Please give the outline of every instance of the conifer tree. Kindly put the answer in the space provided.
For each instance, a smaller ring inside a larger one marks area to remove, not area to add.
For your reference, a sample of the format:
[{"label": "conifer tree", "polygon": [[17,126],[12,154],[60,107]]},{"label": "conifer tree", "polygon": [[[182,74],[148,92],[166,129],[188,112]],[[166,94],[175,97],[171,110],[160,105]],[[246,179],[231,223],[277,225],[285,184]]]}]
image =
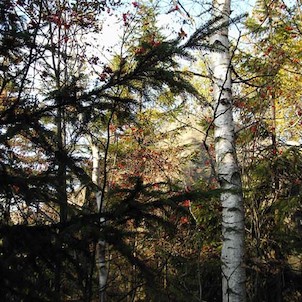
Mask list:
[{"label": "conifer tree", "polygon": [[[87,302],[97,296],[94,285],[96,280],[93,244],[101,238],[126,260],[152,285],[155,274],[143,261],[143,255],[134,254],[128,244],[129,236],[124,227],[130,222],[137,223],[143,222],[150,227],[169,225],[164,216],[157,215],[156,209],[165,211],[165,207],[175,208],[182,197],[162,198],[161,193],[154,193],[139,177],[135,177],[129,187],[113,192],[116,203],[104,211],[95,212],[95,197],[99,190],[96,177],[91,177],[91,162],[81,149],[83,141],[88,134],[95,136],[95,129],[100,129],[99,141],[101,146],[105,142],[103,129],[110,126],[107,119],[113,111],[117,119],[133,118],[132,113],[139,107],[138,96],[143,96],[147,101],[160,95],[162,91],[169,91],[176,95],[186,93],[197,95],[196,91],[189,82],[190,74],[180,70],[179,58],[191,59],[189,49],[195,47],[201,39],[191,39],[186,43],[180,38],[158,40],[162,37],[143,35],[136,45],[129,47],[128,51],[117,57],[115,66],[102,65],[95,86],[86,85],[82,74],[78,72],[84,65],[98,60],[87,62],[76,38],[80,31],[87,33],[97,29],[95,17],[108,9],[104,2],[85,1],[65,2],[14,1],[15,17],[7,11],[11,23],[21,18],[30,35],[18,36],[14,31],[10,32],[14,40],[20,40],[20,53],[24,52],[24,57],[14,61],[13,48],[4,53],[4,59],[9,58],[9,65],[3,67],[2,87],[3,91],[11,89],[12,99],[1,98],[1,150],[1,201],[11,206],[0,228],[2,242],[1,249],[1,268],[6,277],[1,285],[6,300],[29,299],[33,301],[64,300],[68,296]],[[85,188],[87,193],[82,204],[68,202],[80,186]],[[108,185],[105,168],[101,177],[104,187]],[[203,27],[197,36],[204,37],[208,34]],[[124,15],[125,27],[131,20],[129,15]],[[108,198],[110,193],[107,186],[102,198]],[[105,225],[100,225],[101,218],[111,222]],[[5,43],[7,36],[1,35],[1,43]],[[18,273],[22,278],[19,284]],[[106,161],[105,155],[101,160]]]}]

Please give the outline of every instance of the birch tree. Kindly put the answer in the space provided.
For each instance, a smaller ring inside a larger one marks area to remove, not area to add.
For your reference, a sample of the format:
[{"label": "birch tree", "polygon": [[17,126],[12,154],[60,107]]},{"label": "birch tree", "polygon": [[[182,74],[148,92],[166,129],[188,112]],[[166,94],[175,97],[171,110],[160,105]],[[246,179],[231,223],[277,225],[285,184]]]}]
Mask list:
[{"label": "birch tree", "polygon": [[215,104],[214,119],[214,133],[217,171],[217,175],[222,191],[221,195],[222,213],[222,250],[221,254],[222,268],[222,287],[223,301],[238,301],[242,302],[246,301],[245,279],[246,280],[244,265],[244,212],[240,171],[236,156],[234,128],[234,123],[232,113],[232,94],[230,70],[231,62],[228,35],[228,25],[230,21],[230,0],[213,0],[213,18],[218,20],[218,29],[210,36],[210,44],[213,48],[211,55],[211,71],[213,86],[213,95]]},{"label": "birch tree", "polygon": [[[106,266],[106,242],[100,237],[96,245],[96,266],[98,275],[99,295],[99,302],[105,302],[105,290],[107,282],[107,276],[108,274]],[[94,143],[91,138],[90,148],[91,146],[93,168],[92,171],[92,181],[100,188],[100,156],[99,151],[100,153],[99,147]],[[96,194],[96,201],[97,211],[99,215],[101,215],[104,210],[102,194],[102,190],[99,190]],[[102,227],[104,225],[105,221],[104,217],[100,216],[100,226]]]}]

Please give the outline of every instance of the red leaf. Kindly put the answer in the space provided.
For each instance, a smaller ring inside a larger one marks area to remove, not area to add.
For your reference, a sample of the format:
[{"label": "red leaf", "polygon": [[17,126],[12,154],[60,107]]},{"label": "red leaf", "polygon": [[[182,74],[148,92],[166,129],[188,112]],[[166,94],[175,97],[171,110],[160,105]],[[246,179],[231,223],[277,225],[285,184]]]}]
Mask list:
[{"label": "red leaf", "polygon": [[185,207],[190,207],[190,200],[187,200],[183,201],[182,205]]},{"label": "red leaf", "polygon": [[146,51],[145,48],[141,47],[139,49],[138,47],[135,51],[135,54],[138,55],[138,54],[142,54]]},{"label": "red leaf", "polygon": [[180,223],[183,224],[187,224],[188,222],[188,218],[186,217],[181,217],[180,219]]},{"label": "red leaf", "polygon": [[292,31],[294,28],[290,26],[286,26],[285,29],[287,31]]},{"label": "red leaf", "polygon": [[16,193],[18,193],[20,189],[19,186],[15,185],[13,185],[13,188]]},{"label": "red leaf", "polygon": [[252,133],[256,133],[257,131],[257,125],[253,125],[253,127],[252,125],[250,129]]}]

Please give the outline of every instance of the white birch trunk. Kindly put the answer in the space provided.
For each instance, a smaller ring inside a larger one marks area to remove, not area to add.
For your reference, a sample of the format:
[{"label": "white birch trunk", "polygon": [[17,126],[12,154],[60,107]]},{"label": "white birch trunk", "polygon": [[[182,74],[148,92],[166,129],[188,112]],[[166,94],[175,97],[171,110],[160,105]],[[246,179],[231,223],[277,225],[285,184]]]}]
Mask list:
[{"label": "white birch trunk", "polygon": [[230,70],[230,53],[228,35],[228,25],[230,17],[230,0],[213,0],[213,18],[220,17],[221,19],[217,22],[222,26],[210,37],[210,43],[214,48],[218,47],[211,54],[211,70],[213,82],[213,94],[215,105],[214,123],[215,127],[214,133],[217,171],[218,179],[222,190],[226,190],[221,194],[222,214],[222,238],[223,242],[221,255],[222,267],[222,286],[223,302],[246,302],[246,293],[245,284],[246,278],[244,264],[244,212],[240,171],[237,160],[235,145],[234,125],[232,113],[232,94]]},{"label": "white birch trunk", "polygon": [[[108,272],[107,272],[105,255],[106,251],[106,241],[99,239],[96,246],[96,265],[98,273],[99,281],[99,302],[105,302],[105,292],[107,281]],[[100,182],[100,163],[99,148],[95,144],[91,143],[91,148],[93,160],[92,179],[95,184],[99,186]],[[97,211],[101,214],[105,207],[101,204],[102,202],[102,192],[98,191],[96,194],[96,199]],[[100,219],[100,224],[101,226],[106,222],[102,216]]]}]

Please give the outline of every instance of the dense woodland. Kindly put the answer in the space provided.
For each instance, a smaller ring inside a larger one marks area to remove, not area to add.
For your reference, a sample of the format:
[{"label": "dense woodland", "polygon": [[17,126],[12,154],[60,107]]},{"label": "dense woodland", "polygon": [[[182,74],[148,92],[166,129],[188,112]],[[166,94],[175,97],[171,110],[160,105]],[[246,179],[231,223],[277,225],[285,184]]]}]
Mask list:
[{"label": "dense woodland", "polygon": [[195,1],[49,0],[1,0],[0,8],[0,301],[106,301],[237,302],[254,301],[289,302],[302,301],[302,155],[301,151],[302,117],[302,6],[300,1],[258,0],[251,4],[239,0]]}]

